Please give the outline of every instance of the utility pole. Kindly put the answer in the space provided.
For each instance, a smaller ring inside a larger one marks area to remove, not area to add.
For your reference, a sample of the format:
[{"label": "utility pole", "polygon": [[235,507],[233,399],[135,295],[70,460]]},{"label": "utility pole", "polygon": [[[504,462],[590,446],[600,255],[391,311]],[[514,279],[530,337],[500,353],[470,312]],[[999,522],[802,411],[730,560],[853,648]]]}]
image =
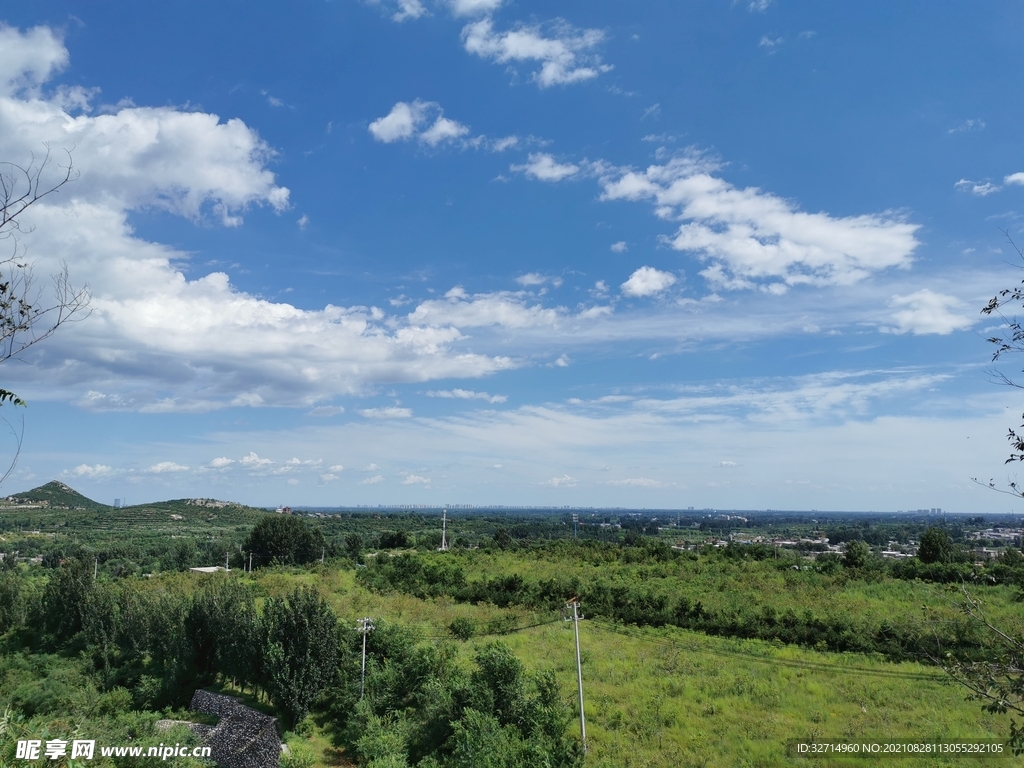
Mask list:
[{"label": "utility pole", "polygon": [[94,556],[94,582],[97,578],[98,566],[98,558]]},{"label": "utility pole", "polygon": [[364,697],[365,685],[366,655],[366,645],[368,633],[374,629],[371,618],[366,617],[357,621],[360,625],[357,629],[362,635],[362,667],[361,678],[360,699]]},{"label": "utility pole", "polygon": [[322,547],[321,565],[325,564],[324,563],[325,553],[325,547]]},{"label": "utility pole", "polygon": [[252,569],[252,553],[250,550],[249,554],[248,563],[248,572],[251,573]]},{"label": "utility pole", "polygon": [[578,514],[574,513],[572,516],[572,520],[574,528],[574,539],[578,538],[577,537]]},{"label": "utility pole", "polygon": [[443,512],[442,523],[442,541],[439,550],[443,552],[448,551],[448,547],[446,535],[446,508]]},{"label": "utility pole", "polygon": [[225,570],[226,572],[230,570],[229,567],[229,553],[230,552],[226,551],[225,556]]},{"label": "utility pole", "polygon": [[584,700],[579,636],[578,625],[579,621],[583,620],[584,616],[577,613],[579,603],[577,598],[572,598],[566,606],[572,609],[572,616],[564,620],[566,621],[572,621],[574,626],[578,680],[578,687],[580,720],[581,736],[584,752],[587,752],[587,743],[584,710]]}]

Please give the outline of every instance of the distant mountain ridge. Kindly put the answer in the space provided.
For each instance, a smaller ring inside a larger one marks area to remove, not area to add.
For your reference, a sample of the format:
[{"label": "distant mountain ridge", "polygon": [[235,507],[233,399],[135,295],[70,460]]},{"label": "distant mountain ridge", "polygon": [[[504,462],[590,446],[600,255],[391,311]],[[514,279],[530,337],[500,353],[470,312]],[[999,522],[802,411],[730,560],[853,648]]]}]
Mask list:
[{"label": "distant mountain ridge", "polygon": [[102,504],[86,497],[64,483],[57,481],[52,481],[34,489],[10,495],[3,500],[9,505],[39,504],[54,509],[92,509],[109,508],[109,505]]},{"label": "distant mountain ridge", "polygon": [[[16,493],[0,499],[0,511],[7,508],[39,507],[54,510],[80,510],[113,512],[119,508],[92,500],[60,481],[52,481],[28,491]],[[155,511],[175,511],[185,514],[214,515],[218,512],[263,512],[267,511],[235,502],[204,498],[188,498],[153,502],[122,508],[143,515]]]}]

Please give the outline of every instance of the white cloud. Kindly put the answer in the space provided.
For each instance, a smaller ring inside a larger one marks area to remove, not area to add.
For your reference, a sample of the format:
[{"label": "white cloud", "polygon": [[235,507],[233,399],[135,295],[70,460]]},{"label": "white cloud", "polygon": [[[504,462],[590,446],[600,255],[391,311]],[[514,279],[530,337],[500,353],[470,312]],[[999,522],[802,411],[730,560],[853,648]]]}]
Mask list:
[{"label": "white cloud", "polygon": [[72,279],[90,282],[93,312],[88,321],[65,328],[17,374],[19,381],[45,382],[48,397],[61,396],[91,409],[157,412],[203,412],[230,406],[311,406],[340,394],[360,394],[373,384],[475,376],[514,365],[508,358],[494,359],[453,349],[464,338],[457,328],[410,324],[368,307],[305,309],[241,292],[224,272],[205,273],[193,262],[189,276],[182,270],[192,254],[140,237],[130,222],[134,211],[158,209],[199,222],[239,226],[246,211],[260,205],[282,212],[288,207],[289,193],[268,169],[274,150],[241,120],[167,107],[122,106],[113,113],[93,116],[68,112],[66,91],[50,96],[35,92],[47,77],[66,63],[67,53],[54,33],[39,29],[24,33],[4,26],[0,48],[0,88],[9,94],[0,100],[0,158],[26,160],[46,142],[55,148],[70,147],[81,178],[26,211],[24,242],[41,276],[58,271],[62,259],[73,253]]},{"label": "white cloud", "polygon": [[892,314],[892,320],[896,323],[896,327],[888,330],[897,334],[910,333],[917,335],[932,334],[947,335],[955,331],[968,329],[976,323],[975,318],[954,312],[963,303],[955,297],[923,289],[905,296],[896,295],[891,300],[890,307],[902,308]]},{"label": "white cloud", "polygon": [[327,483],[335,481],[339,479],[339,477],[337,474],[329,472],[329,473],[320,474],[319,478],[322,483]]},{"label": "white cloud", "polygon": [[68,65],[69,55],[59,35],[50,28],[39,26],[22,33],[16,28],[0,24],[0,95],[6,96],[21,93],[31,97],[37,95],[39,87]]},{"label": "white cloud", "polygon": [[580,167],[574,164],[558,164],[551,155],[546,153],[531,153],[528,157],[528,163],[510,166],[510,171],[523,173],[527,176],[543,181],[557,182],[575,175],[580,171]]},{"label": "white cloud", "polygon": [[309,411],[307,415],[315,417],[325,418],[344,413],[346,409],[342,406],[318,406]]},{"label": "white cloud", "polygon": [[90,465],[82,464],[77,466],[69,472],[64,473],[79,477],[83,477],[93,479],[103,477],[110,475],[113,471],[112,467],[101,464]]},{"label": "white cloud", "polygon": [[653,479],[645,477],[638,478],[631,478],[609,481],[609,485],[630,487],[653,488],[667,488],[669,484]]},{"label": "white cloud", "polygon": [[431,483],[431,479],[429,478],[413,474],[408,474],[402,481],[402,485],[409,485],[420,484],[429,487]]},{"label": "white cloud", "polygon": [[239,463],[243,466],[250,468],[259,468],[271,465],[274,463],[271,459],[261,458],[254,452],[250,451],[247,455],[242,458]]},{"label": "white cloud", "polygon": [[491,18],[485,18],[469,24],[462,30],[462,39],[467,52],[501,63],[522,62],[541,62],[541,69],[532,73],[531,78],[542,88],[560,84],[570,84],[591,79],[612,68],[604,64],[593,50],[604,41],[604,32],[594,29],[578,30],[562,20],[557,20],[548,25],[550,37],[538,26],[520,25],[510,31],[495,32]]},{"label": "white cloud", "polygon": [[677,282],[677,278],[671,273],[658,270],[648,266],[643,266],[632,273],[628,280],[621,285],[622,294],[628,297],[646,297],[655,295],[664,291]]},{"label": "white cloud", "polygon": [[1024,172],[1017,172],[1004,177],[1004,184],[1024,185]]},{"label": "white cloud", "polygon": [[392,406],[390,407],[381,407],[375,408],[361,409],[357,412],[366,418],[377,419],[384,419],[407,418],[411,417],[412,413],[411,409]]},{"label": "white cloud", "polygon": [[502,4],[504,0],[447,0],[453,16],[472,16],[485,15],[495,12]]},{"label": "white cloud", "polygon": [[176,473],[189,471],[190,467],[185,465],[178,464],[171,461],[164,461],[150,466],[147,471],[151,473],[161,474],[164,473]]},{"label": "white cloud", "polygon": [[357,484],[361,485],[374,485],[384,481],[385,478],[380,474],[374,476],[366,478],[362,480]]},{"label": "white cloud", "polygon": [[641,120],[645,120],[649,117],[658,118],[661,114],[661,108],[660,103],[656,103],[645,109],[641,117]]},{"label": "white cloud", "polygon": [[389,114],[370,123],[368,130],[376,140],[385,143],[415,139],[434,148],[441,143],[455,141],[470,132],[467,126],[444,117],[440,105],[435,102],[427,102],[418,99],[410,103],[397,102],[392,108]]},{"label": "white cloud", "polygon": [[752,12],[764,12],[773,4],[774,0],[751,0],[748,6],[748,10]]},{"label": "white cloud", "polygon": [[724,468],[730,468],[738,466],[737,462],[729,460],[724,460],[719,462],[718,466]]},{"label": "white cloud", "polygon": [[344,471],[345,467],[340,464],[336,464],[328,467],[328,471],[332,473],[339,473]]},{"label": "white cloud", "polygon": [[759,47],[767,49],[770,53],[774,53],[775,51],[785,40],[781,37],[771,37],[766,35],[761,37],[759,43]]},{"label": "white cloud", "polygon": [[392,15],[392,19],[397,22],[401,22],[410,19],[416,19],[427,14],[427,10],[420,0],[398,0],[398,10]]},{"label": "white cloud", "polygon": [[683,222],[674,236],[665,239],[676,250],[691,252],[710,265],[700,273],[717,289],[759,288],[778,294],[795,285],[848,285],[889,267],[908,267],[918,243],[914,234],[919,227],[894,214],[873,214],[836,218],[824,213],[805,213],[791,203],[757,188],[738,189],[713,174],[719,164],[701,155],[687,154],[639,172],[630,170],[607,173],[601,178],[603,200],[650,200],[660,218]]},{"label": "white cloud", "polygon": [[569,366],[571,362],[567,355],[563,354],[550,364],[553,365],[551,366],[564,368]]},{"label": "white cloud", "polygon": [[628,251],[628,244],[624,241],[620,241],[613,243],[610,247],[610,251],[617,253],[623,253]]},{"label": "white cloud", "polygon": [[949,129],[948,133],[964,133],[984,130],[986,126],[985,122],[979,119],[968,119],[959,125],[953,128]]},{"label": "white cloud", "polygon": [[380,469],[379,465],[375,463],[370,463],[361,471],[368,472],[374,472]]},{"label": "white cloud", "polygon": [[516,278],[516,282],[525,287],[528,287],[542,285],[548,280],[548,277],[535,272],[531,272],[522,275]]},{"label": "white cloud", "polygon": [[492,151],[499,153],[518,146],[520,142],[520,138],[514,134],[491,141],[491,147]]},{"label": "white cloud", "polygon": [[566,474],[560,477],[555,477],[541,483],[543,485],[553,487],[576,487],[577,483],[576,479]]},{"label": "white cloud", "polygon": [[[966,179],[961,179],[955,184],[955,188],[961,191],[968,192],[977,196],[987,196],[1001,190],[1001,187],[988,181],[982,182],[977,182]],[[1008,180],[1013,177],[1007,177]],[[1007,182],[1011,184],[1016,182]]]},{"label": "white cloud", "polygon": [[431,390],[426,393],[428,397],[455,399],[474,399],[486,401],[492,404],[497,404],[506,402],[508,398],[504,395],[491,395],[485,392],[479,392],[457,388],[450,390]]},{"label": "white cloud", "polygon": [[297,224],[300,230],[305,230],[308,225],[310,220],[308,215],[304,214],[297,220]]},{"label": "white cloud", "polygon": [[214,459],[210,463],[209,467],[216,469],[220,469],[225,468],[235,463],[234,460],[227,457],[219,457]]}]

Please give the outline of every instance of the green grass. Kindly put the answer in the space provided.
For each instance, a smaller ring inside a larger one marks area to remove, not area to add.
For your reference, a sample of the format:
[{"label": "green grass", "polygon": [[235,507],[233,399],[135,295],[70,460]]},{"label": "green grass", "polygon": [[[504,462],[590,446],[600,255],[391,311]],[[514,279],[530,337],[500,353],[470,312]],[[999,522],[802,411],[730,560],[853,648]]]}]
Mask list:
[{"label": "green grass", "polygon": [[[790,766],[795,761],[786,755],[786,741],[797,739],[859,741],[981,739],[1007,738],[1008,718],[985,713],[937,669],[914,663],[894,664],[863,655],[825,653],[757,641],[716,638],[677,629],[632,629],[587,619],[580,625],[589,744],[588,766],[606,768],[700,766]],[[459,605],[447,600],[422,600],[405,595],[379,595],[359,587],[350,571],[324,569],[316,573],[275,570],[255,574],[255,582],[270,595],[286,592],[301,583],[317,586],[341,616],[353,621],[365,615],[418,627],[426,638],[439,636],[455,617],[473,618],[480,624],[507,612],[488,605]],[[576,702],[576,673],[572,625],[559,620],[500,637],[532,670],[553,669],[567,701]],[[904,759],[900,766],[1013,765],[1005,759]],[[321,730],[311,736],[322,765],[340,764],[337,752],[328,749]],[[865,761],[833,759],[800,760],[809,766],[850,765]],[[467,661],[475,648],[495,637],[479,637],[458,646]],[[522,625],[539,618],[512,609]],[[502,557],[505,566],[521,563]]]}]

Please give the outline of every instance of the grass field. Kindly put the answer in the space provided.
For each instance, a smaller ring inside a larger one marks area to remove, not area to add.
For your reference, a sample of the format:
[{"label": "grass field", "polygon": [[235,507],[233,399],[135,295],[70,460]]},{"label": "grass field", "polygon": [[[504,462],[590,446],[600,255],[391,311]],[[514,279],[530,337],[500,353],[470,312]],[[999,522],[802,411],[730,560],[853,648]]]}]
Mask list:
[{"label": "grass field", "polygon": [[[839,758],[795,760],[785,752],[789,740],[848,741],[998,739],[1007,737],[1007,718],[986,714],[937,669],[914,663],[895,664],[860,655],[825,653],[750,640],[729,640],[676,629],[635,629],[587,619],[580,624],[590,767],[728,766],[851,765],[865,761]],[[520,625],[545,623],[499,637],[478,637],[459,645],[466,660],[477,646],[500,638],[532,669],[553,669],[566,699],[576,701],[575,647],[570,624],[557,615],[539,616],[519,611],[370,592],[355,583],[353,571],[325,569],[318,573],[271,571],[255,574],[255,582],[269,594],[283,593],[300,583],[316,586],[342,616],[353,620],[364,615],[417,627],[425,639],[440,639],[450,621],[463,616],[484,624],[497,616],[513,614]],[[1005,759],[902,758],[899,765],[1012,765]],[[338,756],[319,733],[311,738],[322,765],[338,764]]]}]

